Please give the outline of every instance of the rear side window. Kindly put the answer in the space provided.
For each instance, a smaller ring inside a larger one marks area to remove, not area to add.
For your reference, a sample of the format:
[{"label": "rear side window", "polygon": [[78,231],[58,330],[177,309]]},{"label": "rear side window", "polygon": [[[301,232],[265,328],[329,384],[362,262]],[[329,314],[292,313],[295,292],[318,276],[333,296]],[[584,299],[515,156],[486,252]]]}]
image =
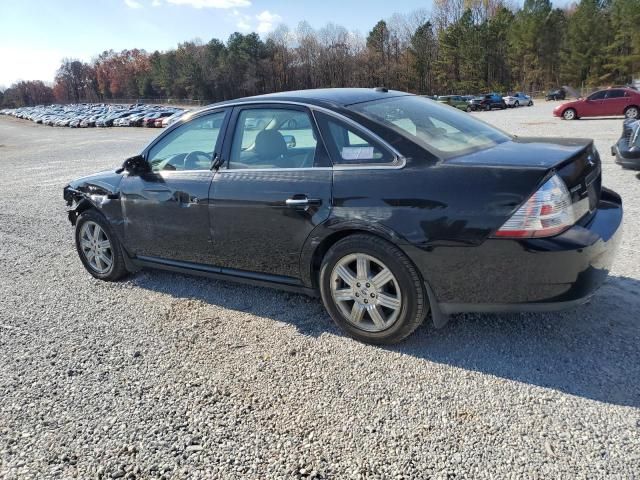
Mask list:
[{"label": "rear side window", "polygon": [[396,160],[395,156],[374,139],[364,132],[334,117],[317,111],[315,115],[321,130],[334,165],[348,165],[391,164]]},{"label": "rear side window", "polygon": [[607,92],[606,98],[608,99],[619,98],[623,98],[625,93],[623,90],[615,90],[615,89]]},{"label": "rear side window", "polygon": [[309,115],[306,111],[286,108],[248,108],[241,110],[238,118],[232,143],[228,169],[270,169],[293,168],[310,168],[316,166],[322,166],[326,159],[323,148],[318,143],[315,131]]}]

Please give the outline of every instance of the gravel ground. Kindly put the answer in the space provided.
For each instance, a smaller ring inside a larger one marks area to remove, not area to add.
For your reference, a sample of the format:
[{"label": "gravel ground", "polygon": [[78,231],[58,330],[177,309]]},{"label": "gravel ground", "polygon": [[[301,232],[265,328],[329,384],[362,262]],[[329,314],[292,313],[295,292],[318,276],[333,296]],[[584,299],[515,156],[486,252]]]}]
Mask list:
[{"label": "gravel ground", "polygon": [[562,121],[551,117],[552,104],[476,115],[515,134],[594,137],[604,159],[604,183],[624,196],[626,234],[610,279],[588,305],[562,314],[461,315],[440,331],[425,323],[405,344],[385,349],[358,343],[339,333],[317,300],[298,295],[154,271],[143,271],[118,284],[102,283],[87,275],[76,256],[61,194],[67,180],[115,165],[140,149],[158,131],[139,129],[78,130],[46,127],[0,116],[0,273],[0,479],[57,478],[450,478],[640,478],[640,291],[639,230],[640,182],[634,172],[618,169],[607,152],[621,131],[621,119]]}]

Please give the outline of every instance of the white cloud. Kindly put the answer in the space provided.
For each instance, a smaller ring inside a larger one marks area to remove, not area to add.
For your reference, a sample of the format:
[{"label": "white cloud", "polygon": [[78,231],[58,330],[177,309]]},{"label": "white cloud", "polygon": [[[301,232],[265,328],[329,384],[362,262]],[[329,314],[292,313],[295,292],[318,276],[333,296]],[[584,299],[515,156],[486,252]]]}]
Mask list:
[{"label": "white cloud", "polygon": [[142,4],[135,0],[124,0],[124,2],[126,5],[128,7],[132,9],[137,9],[142,8]]},{"label": "white cloud", "polygon": [[161,6],[162,3],[161,0],[152,0],[152,7],[157,7]]},{"label": "white cloud", "polygon": [[232,8],[247,7],[251,6],[251,0],[166,0],[170,3],[177,5],[185,5],[200,9],[203,8],[228,9]]},{"label": "white cloud", "polygon": [[256,30],[259,33],[267,33],[274,29],[274,24],[281,21],[283,19],[280,15],[272,13],[266,10],[255,16],[258,21],[258,23]]},{"label": "white cloud", "polygon": [[251,25],[244,20],[240,20],[236,23],[236,27],[239,29],[240,32],[250,32],[251,29]]}]

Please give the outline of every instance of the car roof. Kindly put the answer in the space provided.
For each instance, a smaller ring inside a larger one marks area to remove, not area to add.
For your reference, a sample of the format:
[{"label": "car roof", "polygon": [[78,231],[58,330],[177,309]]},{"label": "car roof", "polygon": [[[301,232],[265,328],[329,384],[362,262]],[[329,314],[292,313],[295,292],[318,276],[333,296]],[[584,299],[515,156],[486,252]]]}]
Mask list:
[{"label": "car roof", "polygon": [[412,95],[406,92],[376,88],[372,89],[366,88],[329,88],[325,89],[314,89],[283,92],[267,94],[230,100],[209,105],[205,108],[210,108],[222,106],[229,104],[252,102],[268,102],[268,100],[297,102],[322,106],[345,106],[377,100]]}]

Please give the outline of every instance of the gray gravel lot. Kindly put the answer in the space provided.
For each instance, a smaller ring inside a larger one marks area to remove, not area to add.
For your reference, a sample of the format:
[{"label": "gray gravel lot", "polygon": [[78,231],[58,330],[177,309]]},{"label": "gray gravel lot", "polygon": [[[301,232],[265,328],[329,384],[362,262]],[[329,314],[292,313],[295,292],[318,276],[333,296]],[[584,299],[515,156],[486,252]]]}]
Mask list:
[{"label": "gray gravel lot", "polygon": [[459,315],[442,331],[425,324],[406,342],[392,348],[369,347],[343,336],[331,322],[319,301],[298,295],[154,271],[143,271],[120,283],[101,283],[84,271],[77,257],[61,194],[68,180],[119,164],[127,156],[138,152],[158,131],[147,129],[74,129],[45,127],[0,116],[0,479],[47,478],[501,478],[640,478],[640,226],[640,182],[636,173],[619,169],[607,152],[621,131],[621,119],[562,121],[551,116],[552,103],[533,107],[473,114],[517,135],[594,137],[604,161],[604,184],[620,192],[626,204],[625,235],[611,278],[587,306],[561,314],[491,315]]}]

